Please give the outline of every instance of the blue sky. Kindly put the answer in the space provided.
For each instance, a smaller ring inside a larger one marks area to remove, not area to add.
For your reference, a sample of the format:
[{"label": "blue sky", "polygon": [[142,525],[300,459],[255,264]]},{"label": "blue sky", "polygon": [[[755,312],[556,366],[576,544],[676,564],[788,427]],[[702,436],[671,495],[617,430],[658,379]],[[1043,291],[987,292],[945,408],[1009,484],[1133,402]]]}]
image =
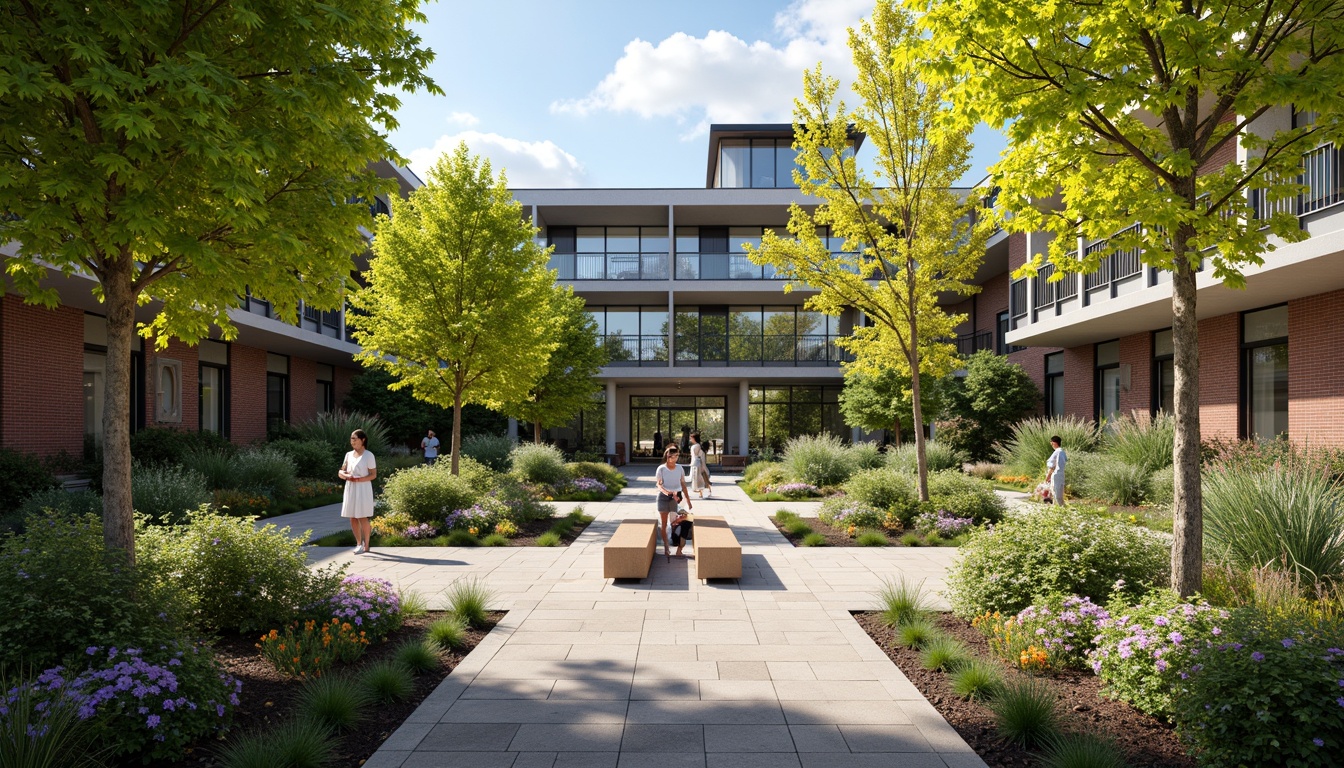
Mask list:
[{"label": "blue sky", "polygon": [[[847,83],[852,77],[844,30],[871,11],[871,0],[728,0],[568,0],[498,0],[494,3],[442,0],[424,7],[430,20],[420,29],[426,44],[438,54],[431,73],[446,95],[405,95],[391,140],[422,177],[437,157],[464,139],[472,150],[507,170],[511,187],[703,187],[709,124],[737,122],[788,122],[804,69],[823,61],[827,71]],[[975,133],[976,150],[965,183],[978,181],[1003,147],[1002,137],[985,127]]]}]

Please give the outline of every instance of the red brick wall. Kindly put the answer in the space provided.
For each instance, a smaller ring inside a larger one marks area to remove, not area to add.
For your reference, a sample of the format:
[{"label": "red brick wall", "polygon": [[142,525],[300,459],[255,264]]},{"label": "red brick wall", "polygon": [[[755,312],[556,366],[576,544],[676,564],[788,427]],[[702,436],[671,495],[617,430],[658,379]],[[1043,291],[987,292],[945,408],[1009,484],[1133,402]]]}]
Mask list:
[{"label": "red brick wall", "polygon": [[1013,233],[1009,235],[1009,274],[1025,264],[1027,251],[1027,237],[1025,233]]},{"label": "red brick wall", "polygon": [[1119,344],[1121,364],[1130,366],[1130,387],[1128,391],[1121,390],[1121,414],[1127,415],[1134,411],[1146,414],[1150,412],[1152,403],[1151,388],[1152,357],[1151,352],[1151,334],[1146,332],[1121,338]]},{"label": "red brick wall", "polygon": [[265,350],[234,343],[231,347],[230,366],[230,437],[233,442],[242,444],[265,439],[266,433],[266,354]]},{"label": "red brick wall", "polygon": [[964,300],[953,305],[948,306],[946,310],[949,315],[956,315],[960,314],[965,316],[965,320],[956,326],[955,331],[957,335],[969,334],[972,330],[972,326],[974,297],[969,297]]},{"label": "red brick wall", "polygon": [[997,314],[1009,310],[1009,291],[1010,275],[1006,272],[992,278],[983,285],[981,293],[975,296],[978,309],[977,325],[976,329],[980,331],[997,331]]},{"label": "red brick wall", "polygon": [[316,363],[307,359],[291,356],[289,365],[290,377],[290,422],[294,423],[311,420],[315,417],[317,408],[316,385]]},{"label": "red brick wall", "polygon": [[1198,324],[1199,331],[1201,418],[1201,436],[1206,439],[1218,437],[1235,439],[1238,435],[1239,371],[1239,315],[1232,314],[1201,320]]},{"label": "red brick wall", "polygon": [[0,403],[0,443],[5,447],[45,455],[55,454],[63,450],[76,457],[82,454],[84,429],[83,374],[84,312],[64,306],[53,310],[24,304],[21,297],[11,293],[0,299],[0,378],[3,382],[3,397]]},{"label": "red brick wall", "polygon": [[[156,350],[154,338],[142,341],[145,352],[145,412],[147,428],[164,428],[194,431],[199,430],[199,359],[197,349],[176,340],[170,340],[164,350]],[[158,396],[160,383],[156,364],[158,360],[177,360],[181,365],[181,422],[158,422]]]},{"label": "red brick wall", "polygon": [[1341,382],[1340,372],[1344,362],[1344,291],[1337,291],[1289,302],[1289,435],[1295,442],[1311,446],[1344,445],[1344,386]]},{"label": "red brick wall", "polygon": [[1095,418],[1095,368],[1094,345],[1090,344],[1064,350],[1064,369],[1065,413],[1088,419]]}]

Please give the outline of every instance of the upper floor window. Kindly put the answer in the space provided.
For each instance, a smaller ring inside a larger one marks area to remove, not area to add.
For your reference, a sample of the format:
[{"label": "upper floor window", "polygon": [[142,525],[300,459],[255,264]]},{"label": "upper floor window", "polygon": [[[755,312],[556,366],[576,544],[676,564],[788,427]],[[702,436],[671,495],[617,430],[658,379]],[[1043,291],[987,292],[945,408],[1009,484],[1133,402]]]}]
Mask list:
[{"label": "upper floor window", "polygon": [[798,186],[793,182],[793,169],[800,167],[795,164],[796,154],[792,147],[792,139],[723,139],[719,146],[718,173],[715,186],[722,188],[789,188]]}]

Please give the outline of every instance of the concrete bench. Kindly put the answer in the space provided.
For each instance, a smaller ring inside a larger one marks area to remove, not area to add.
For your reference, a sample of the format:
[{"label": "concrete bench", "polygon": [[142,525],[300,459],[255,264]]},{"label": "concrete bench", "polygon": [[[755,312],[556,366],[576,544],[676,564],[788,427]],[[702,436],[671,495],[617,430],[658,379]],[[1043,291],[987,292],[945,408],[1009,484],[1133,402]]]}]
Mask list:
[{"label": "concrete bench", "polygon": [[742,574],[742,549],[731,529],[723,518],[694,516],[693,544],[696,564],[696,575],[697,579],[723,578],[740,579]]},{"label": "concrete bench", "polygon": [[639,519],[623,521],[603,550],[603,578],[629,578],[642,579],[647,577],[650,569],[657,539],[657,521]]}]

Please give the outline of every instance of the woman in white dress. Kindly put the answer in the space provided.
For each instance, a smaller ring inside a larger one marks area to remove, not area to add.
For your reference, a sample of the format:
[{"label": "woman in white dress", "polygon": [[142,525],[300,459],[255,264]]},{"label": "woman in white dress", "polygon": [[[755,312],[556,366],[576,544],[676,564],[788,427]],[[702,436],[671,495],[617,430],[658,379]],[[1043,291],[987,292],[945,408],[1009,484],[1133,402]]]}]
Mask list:
[{"label": "woman in white dress", "polygon": [[376,463],[374,455],[367,450],[367,433],[357,428],[349,438],[352,450],[347,453],[337,476],[346,482],[341,516],[350,519],[351,528],[356,538],[355,554],[368,552],[371,533],[371,518],[374,513],[374,500],[372,483],[376,476]]},{"label": "woman in white dress", "polygon": [[709,474],[706,457],[699,432],[693,432],[690,436],[691,463],[689,469],[692,481],[691,489],[696,490],[699,497],[703,498],[707,490],[712,498],[712,485]]}]

